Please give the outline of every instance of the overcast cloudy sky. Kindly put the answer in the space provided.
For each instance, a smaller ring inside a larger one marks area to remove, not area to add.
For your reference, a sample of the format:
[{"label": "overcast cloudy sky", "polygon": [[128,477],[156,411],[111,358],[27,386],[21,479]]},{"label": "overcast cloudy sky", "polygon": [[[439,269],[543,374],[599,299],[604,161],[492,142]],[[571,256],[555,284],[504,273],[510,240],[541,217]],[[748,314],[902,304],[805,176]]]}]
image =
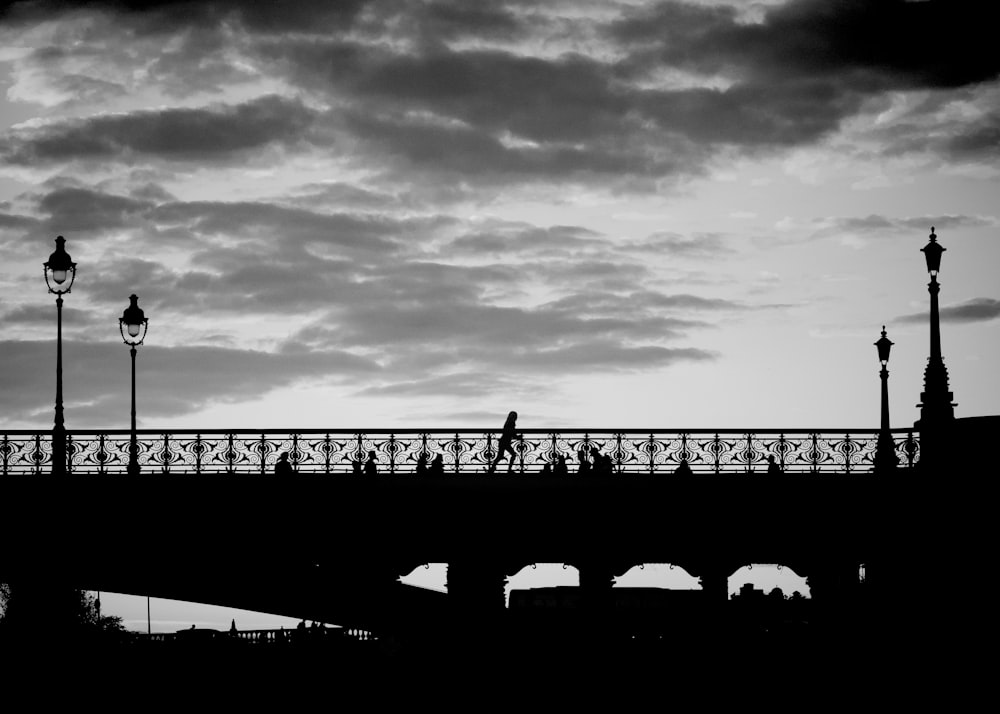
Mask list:
[{"label": "overcast cloudy sky", "polygon": [[779,2],[502,1],[94,2],[6,2],[0,16],[0,427],[49,426],[54,393],[55,309],[40,270],[60,233],[80,270],[64,311],[67,427],[127,427],[129,358],[116,324],[133,291],[150,319],[139,361],[139,425],[205,427],[500,426],[508,409],[518,409],[521,426],[724,427],[757,426],[877,427],[879,386],[875,341],[884,322],[896,344],[890,368],[894,426],[913,423],[928,349],[926,276],[921,249],[933,224],[947,251],[942,269],[943,347],[961,417],[1000,412],[997,206],[1000,147],[1000,60],[986,3],[798,0]]}]

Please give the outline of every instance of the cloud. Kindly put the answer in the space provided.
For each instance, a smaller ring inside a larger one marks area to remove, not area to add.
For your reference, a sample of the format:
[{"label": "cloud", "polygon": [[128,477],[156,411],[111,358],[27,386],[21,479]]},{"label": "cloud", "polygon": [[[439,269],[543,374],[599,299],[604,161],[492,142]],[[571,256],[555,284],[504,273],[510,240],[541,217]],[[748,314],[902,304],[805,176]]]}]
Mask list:
[{"label": "cloud", "polygon": [[987,7],[935,0],[926,2],[849,0],[830,4],[824,0],[792,0],[766,9],[758,22],[745,22],[735,6],[702,6],[680,2],[660,2],[648,7],[637,7],[610,26],[611,34],[625,45],[643,45],[665,64],[707,74],[731,72],[738,76],[770,76],[778,84],[801,76],[844,82],[866,93],[895,87],[904,89],[963,86],[995,78],[1000,70],[1000,57],[991,51]]},{"label": "cloud", "polygon": [[[342,382],[379,373],[379,366],[374,361],[342,351],[316,351],[294,355],[206,346],[163,347],[150,345],[141,347],[142,419],[191,414],[213,403],[234,402],[302,382]],[[129,413],[128,356],[120,341],[94,342],[64,340],[64,395],[68,428],[126,427]],[[5,420],[11,423],[43,422],[51,412],[54,394],[54,344],[50,341],[24,341],[8,340],[0,342],[0,390],[4,394]]]},{"label": "cloud", "polygon": [[269,146],[289,147],[308,140],[308,132],[317,115],[300,102],[272,95],[258,98],[240,105],[190,109],[176,108],[138,111],[121,114],[100,114],[80,119],[65,119],[12,130],[0,139],[0,161],[11,165],[32,166],[80,160],[116,160],[128,163],[136,160],[197,161],[230,161]]},{"label": "cloud", "polygon": [[920,234],[929,235],[933,226],[939,233],[955,229],[986,227],[996,225],[996,219],[992,217],[949,214],[912,217],[895,217],[878,214],[870,214],[866,216],[831,217],[814,220],[811,237],[820,238],[835,236],[853,235],[873,238]]},{"label": "cloud", "polygon": [[[988,298],[973,298],[961,303],[939,309],[939,315],[942,322],[961,323],[967,323],[987,321],[1000,317],[1000,300]],[[896,318],[896,322],[925,324],[928,320],[928,312],[904,315]]]},{"label": "cloud", "polygon": [[[540,7],[511,2],[295,3],[294,9],[224,0],[212,3],[160,2],[142,11],[128,2],[44,3],[9,11],[8,21],[40,28],[41,20],[90,22],[74,43],[55,43],[22,60],[22,74],[64,77],[57,93],[84,102],[128,87],[136,71],[169,97],[186,99],[242,82],[250,93],[287,85],[310,102],[271,94],[234,106],[215,105],[60,120],[11,132],[0,143],[0,157],[11,164],[34,165],[85,159],[107,161],[229,162],[251,156],[263,148],[337,145],[329,156],[366,172],[370,185],[412,187],[444,184],[487,191],[506,186],[559,181],[649,192],[667,181],[704,174],[719,156],[752,155],[812,144],[838,131],[845,119],[864,113],[870,100],[892,91],[957,90],[994,79],[1000,70],[984,9],[953,3],[796,0],[764,9],[751,20],[736,7],[669,2],[615,6],[600,13],[570,13],[561,5]],[[975,158],[995,146],[992,122],[965,119],[935,149]],[[66,66],[82,64],[88,67],[67,79]],[[100,67],[103,55],[110,56],[107,72]]]},{"label": "cloud", "polygon": [[732,252],[722,235],[714,233],[702,233],[686,236],[670,232],[657,232],[640,241],[629,241],[620,246],[623,251],[632,252],[650,252],[682,257],[701,258],[717,256],[721,254]]}]

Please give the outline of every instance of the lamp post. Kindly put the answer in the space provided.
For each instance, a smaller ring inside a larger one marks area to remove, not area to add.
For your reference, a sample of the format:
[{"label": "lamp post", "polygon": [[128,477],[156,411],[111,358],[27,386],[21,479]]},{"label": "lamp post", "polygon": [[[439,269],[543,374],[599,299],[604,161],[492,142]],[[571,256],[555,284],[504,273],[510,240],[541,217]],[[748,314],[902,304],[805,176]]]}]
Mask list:
[{"label": "lamp post", "polygon": [[890,424],[888,394],[888,379],[889,373],[887,369],[891,347],[894,343],[887,338],[885,326],[883,326],[880,339],[873,344],[877,347],[879,360],[881,364],[880,376],[881,382],[881,422],[874,463],[876,472],[886,472],[895,469],[899,461],[890,431]]},{"label": "lamp post", "polygon": [[927,461],[928,457],[938,459],[941,455],[940,445],[945,437],[941,432],[947,430],[954,418],[953,393],[949,390],[948,375],[941,353],[938,296],[940,288],[937,278],[940,268],[941,256],[945,249],[937,241],[937,237],[932,226],[929,242],[922,250],[925,256],[926,266],[931,280],[927,287],[930,295],[930,353],[924,376],[924,390],[921,394],[921,404],[916,405],[921,409],[920,425],[922,441],[922,461]]},{"label": "lamp post", "polygon": [[43,265],[44,275],[49,293],[56,294],[57,318],[57,343],[56,388],[54,424],[52,432],[52,465],[51,472],[53,476],[65,476],[67,468],[66,433],[64,424],[62,382],[62,317],[63,295],[69,293],[75,279],[76,265],[65,250],[65,240],[62,235],[55,238],[56,249]]},{"label": "lamp post", "polygon": [[129,458],[127,473],[131,475],[137,475],[140,471],[137,456],[136,418],[135,375],[135,363],[137,351],[137,346],[142,344],[147,331],[148,321],[142,309],[138,307],[136,294],[131,294],[130,303],[119,320],[120,330],[124,343],[130,346],[131,364],[131,416]]}]

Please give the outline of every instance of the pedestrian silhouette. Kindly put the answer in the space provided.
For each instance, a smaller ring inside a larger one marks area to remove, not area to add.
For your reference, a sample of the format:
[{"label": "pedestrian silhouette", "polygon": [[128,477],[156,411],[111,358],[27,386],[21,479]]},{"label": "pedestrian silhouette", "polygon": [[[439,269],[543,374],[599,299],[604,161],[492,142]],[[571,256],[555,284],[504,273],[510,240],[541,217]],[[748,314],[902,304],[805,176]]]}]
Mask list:
[{"label": "pedestrian silhouette", "polygon": [[427,462],[427,453],[421,452],[418,456],[417,460],[416,469],[416,475],[426,475],[428,469]]},{"label": "pedestrian silhouette", "polygon": [[557,459],[553,472],[554,476],[568,476],[568,469],[566,463],[566,455],[560,454]]},{"label": "pedestrian silhouette", "polygon": [[289,456],[288,452],[282,452],[280,455],[278,460],[275,465],[274,470],[275,475],[281,476],[294,474],[294,470],[292,465],[288,460]]},{"label": "pedestrian silhouette", "polygon": [[376,462],[376,452],[372,450],[368,452],[368,458],[364,466],[364,475],[368,476],[372,476],[378,473]]},{"label": "pedestrian silhouette", "polygon": [[552,467],[550,463],[546,462],[543,467],[541,471],[541,475],[547,476],[552,475]]},{"label": "pedestrian silhouette", "polygon": [[579,463],[578,470],[578,474],[585,475],[589,473],[591,469],[591,466],[587,458],[587,454],[586,450],[581,448],[578,452],[578,459]]},{"label": "pedestrian silhouette", "polygon": [[510,454],[508,466],[508,472],[512,471],[516,456],[512,443],[516,436],[515,432],[517,415],[516,411],[510,411],[505,422],[498,446],[498,452],[496,457],[489,467],[488,473],[493,473],[497,465],[504,457],[506,453]]},{"label": "pedestrian silhouette", "polygon": [[603,476],[612,474],[612,462],[610,456],[600,454],[598,446],[593,446],[590,451],[591,455],[591,467],[593,475],[599,475]]},{"label": "pedestrian silhouette", "polygon": [[686,458],[681,460],[681,461],[674,473],[679,476],[689,476],[694,475],[690,467]]},{"label": "pedestrian silhouette", "polygon": [[437,476],[444,475],[443,455],[437,454],[432,461],[428,469],[428,475]]},{"label": "pedestrian silhouette", "polygon": [[781,475],[783,472],[781,466],[777,464],[773,455],[769,455],[767,459],[768,463],[767,474],[770,475]]},{"label": "pedestrian silhouette", "polygon": [[360,461],[356,459],[352,459],[351,463],[352,469],[352,475],[362,475],[362,465]]}]

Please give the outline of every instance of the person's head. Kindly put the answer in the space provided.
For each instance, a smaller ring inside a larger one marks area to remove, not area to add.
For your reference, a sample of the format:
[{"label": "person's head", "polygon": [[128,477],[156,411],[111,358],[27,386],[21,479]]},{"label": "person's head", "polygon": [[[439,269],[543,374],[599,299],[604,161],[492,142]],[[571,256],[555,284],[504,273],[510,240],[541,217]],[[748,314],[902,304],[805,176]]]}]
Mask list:
[{"label": "person's head", "polygon": [[590,451],[591,455],[595,457],[595,458],[599,456],[600,454],[599,448],[596,446],[591,446]]},{"label": "person's head", "polygon": [[774,464],[775,462],[775,457],[772,455],[768,455],[767,459],[769,464]]},{"label": "person's head", "polygon": [[443,461],[443,455],[439,454],[436,454],[433,460],[434,463],[442,463]]},{"label": "person's head", "polygon": [[561,454],[557,457],[557,462],[560,464],[564,464],[566,459],[565,455]]},{"label": "person's head", "polygon": [[374,460],[376,456],[376,452],[374,450],[370,450],[368,453],[368,458],[372,460]]},{"label": "person's head", "polygon": [[282,461],[287,461],[289,456],[288,452],[282,452],[280,455],[279,460]]},{"label": "person's head", "polygon": [[517,412],[515,411],[510,411],[506,420],[511,422],[516,421],[517,417]]}]

